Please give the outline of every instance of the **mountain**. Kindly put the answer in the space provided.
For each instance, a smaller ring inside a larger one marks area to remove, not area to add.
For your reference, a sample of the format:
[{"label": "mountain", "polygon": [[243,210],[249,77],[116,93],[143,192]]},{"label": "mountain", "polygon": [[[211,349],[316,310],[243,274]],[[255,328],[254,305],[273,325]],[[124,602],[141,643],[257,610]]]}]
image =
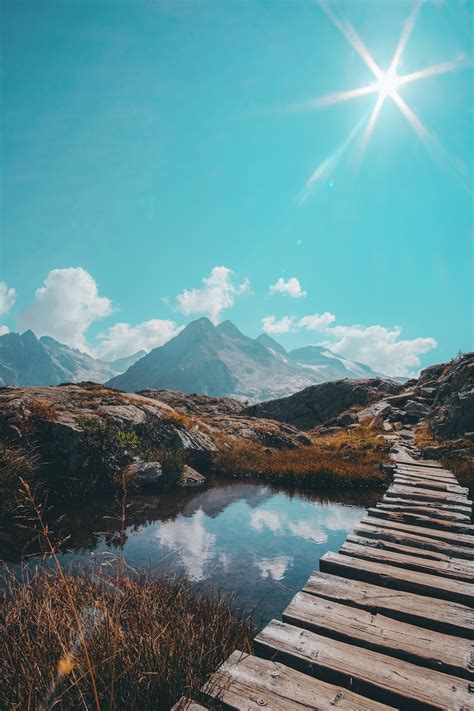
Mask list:
[{"label": "mountain", "polygon": [[[368,377],[374,373],[369,368],[344,360],[324,349],[320,355],[322,365],[300,362],[266,333],[255,339],[245,336],[230,320],[214,326],[209,319],[204,317],[192,322],[175,337],[139,360],[124,373],[107,381],[110,387],[127,391],[140,391],[148,388],[165,389],[214,396],[229,396],[256,401],[285,396],[311,385],[333,379],[348,377]],[[310,360],[310,355],[302,354],[302,359]]]},{"label": "mountain", "polygon": [[60,343],[47,335],[38,339],[32,331],[28,330],[22,334],[10,333],[0,336],[0,386],[42,386],[55,385],[66,382],[77,382],[88,380],[100,383],[127,369],[135,360],[143,355],[144,350],[132,356],[110,363],[96,359],[87,354]]},{"label": "mountain", "polygon": [[313,371],[316,375],[320,377],[320,382],[344,378],[370,378],[383,376],[366,365],[345,359],[326,348],[321,346],[311,345],[293,350],[288,353],[288,357],[295,362]]}]

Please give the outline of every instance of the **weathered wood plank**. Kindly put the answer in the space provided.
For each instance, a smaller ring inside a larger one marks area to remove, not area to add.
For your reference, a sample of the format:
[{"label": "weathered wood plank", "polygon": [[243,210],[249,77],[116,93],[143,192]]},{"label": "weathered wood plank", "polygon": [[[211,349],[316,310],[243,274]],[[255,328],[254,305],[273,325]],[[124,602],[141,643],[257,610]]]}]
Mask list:
[{"label": "weathered wood plank", "polygon": [[376,509],[388,511],[401,512],[410,512],[428,516],[430,518],[461,523],[469,523],[471,519],[469,515],[442,509],[420,505],[418,506],[412,505],[390,504],[383,502],[378,502],[376,505]]},{"label": "weathered wood plank", "polygon": [[204,695],[223,704],[225,708],[237,711],[253,711],[264,707],[270,711],[332,711],[336,708],[345,711],[369,710],[380,711],[393,708],[356,694],[346,689],[309,676],[280,663],[235,651],[211,678],[203,690]]},{"label": "weathered wood plank", "polygon": [[425,479],[417,479],[403,476],[399,474],[395,474],[393,480],[395,485],[410,486],[419,489],[425,489],[443,492],[468,496],[469,491],[466,487],[462,487],[457,484],[453,484],[444,482],[437,482]]},{"label": "weathered wood plank", "polygon": [[396,592],[381,586],[319,572],[313,574],[304,586],[302,591],[336,602],[372,612],[430,629],[465,638],[474,639],[474,610],[464,605],[439,599],[401,591]]},{"label": "weathered wood plank", "polygon": [[172,708],[171,711],[207,711],[206,707],[205,707],[186,697],[182,697]]},{"label": "weathered wood plank", "polygon": [[397,552],[407,555],[429,559],[435,561],[439,561],[452,562],[464,566],[468,570],[474,570],[474,561],[455,558],[447,554],[423,549],[375,538],[367,538],[354,534],[348,534],[346,542],[378,549]]},{"label": "weathered wood plank", "polygon": [[378,548],[361,545],[346,541],[338,552],[341,554],[394,566],[410,570],[426,573],[433,576],[439,576],[465,582],[474,583],[474,567],[451,562],[452,558],[445,561],[424,558],[417,556],[413,556],[397,551],[389,551]]},{"label": "weathered wood plank", "polygon": [[401,505],[420,506],[436,508],[436,509],[444,511],[451,511],[465,514],[466,515],[471,516],[472,507],[468,504],[456,504],[439,502],[423,501],[405,498],[400,498],[393,494],[388,490],[383,497],[383,501],[387,503],[392,503]]},{"label": "weathered wood plank", "polygon": [[440,463],[433,460],[416,460],[410,457],[406,458],[401,456],[400,457],[394,456],[395,461],[407,466],[414,467],[419,467],[423,468],[440,470],[449,471],[442,466]]},{"label": "weathered wood plank", "polygon": [[474,641],[457,637],[426,629],[381,615],[324,599],[304,592],[298,592],[283,613],[283,620],[288,623],[349,643],[402,659],[440,671],[474,680],[474,669],[471,665],[471,658],[474,653]]},{"label": "weathered wood plank", "polygon": [[472,506],[472,501],[466,498],[466,496],[462,494],[452,494],[445,492],[440,492],[418,488],[413,486],[392,484],[388,490],[392,495],[395,495],[400,498],[406,498],[418,500],[433,501],[441,503],[453,503],[458,504],[460,503],[465,506]]},{"label": "weathered wood plank", "polygon": [[474,554],[474,536],[469,534],[455,533],[447,531],[429,528],[425,528],[421,526],[415,526],[400,522],[370,517],[362,518],[361,523],[365,525],[374,525],[378,527],[390,528],[394,530],[437,539],[452,545],[465,546],[472,546]]},{"label": "weathered wood plank", "polygon": [[470,534],[474,531],[474,526],[468,523],[462,523],[450,521],[432,517],[424,514],[401,510],[399,511],[393,511],[382,509],[378,507],[368,509],[369,516],[386,520],[396,521],[410,525],[436,529],[455,533]]},{"label": "weathered wood plank", "polygon": [[394,590],[400,590],[460,603],[474,608],[474,585],[450,579],[405,569],[392,565],[384,564],[327,551],[320,560],[320,567],[321,571],[368,582],[390,588]]},{"label": "weathered wood plank", "polygon": [[428,472],[418,469],[413,469],[397,466],[395,470],[395,473],[411,478],[416,478],[436,481],[440,481],[448,483],[458,483],[458,481],[454,474],[446,473],[437,473],[429,471]]},{"label": "weathered wood plank", "polygon": [[472,547],[456,546],[437,539],[414,533],[410,533],[381,526],[383,519],[371,519],[371,523],[367,525],[361,522],[354,529],[354,533],[363,537],[389,541],[403,545],[407,545],[418,548],[440,552],[452,557],[470,560],[474,560],[474,551]]},{"label": "weathered wood plank", "polygon": [[256,637],[255,646],[259,654],[269,659],[274,659],[328,681],[336,681],[348,688],[376,700],[404,708],[419,709],[468,709],[473,700],[467,680],[428,669],[369,650],[361,654],[354,653],[354,648],[350,645],[276,620],[272,620]]}]

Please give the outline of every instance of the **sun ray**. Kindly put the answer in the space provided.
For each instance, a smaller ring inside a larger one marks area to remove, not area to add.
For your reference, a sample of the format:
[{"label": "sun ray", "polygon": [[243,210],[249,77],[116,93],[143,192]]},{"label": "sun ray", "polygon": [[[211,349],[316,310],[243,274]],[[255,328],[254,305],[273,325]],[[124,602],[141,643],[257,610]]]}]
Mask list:
[{"label": "sun ray", "polygon": [[354,127],[341,145],[330,154],[313,172],[306,182],[304,191],[299,200],[301,205],[307,199],[312,189],[317,182],[328,176],[331,170],[335,168],[344,154],[354,142],[362,129],[366,121],[365,115]]},{"label": "sun ray", "polygon": [[386,97],[382,94],[379,94],[363,134],[361,143],[360,152],[360,156],[362,157],[367,147],[369,142],[379,115]]},{"label": "sun ray", "polygon": [[389,74],[395,74],[397,70],[400,60],[407,45],[409,39],[413,31],[420,8],[423,2],[419,1],[415,3],[412,11],[406,20],[404,24],[400,38],[389,69]]},{"label": "sun ray", "polygon": [[399,77],[398,82],[398,86],[404,85],[433,76],[451,72],[461,68],[468,66],[463,56],[461,58],[430,66],[420,70],[415,71],[406,75]]},{"label": "sun ray", "polygon": [[374,83],[369,85],[350,90],[335,92],[324,96],[311,99],[307,101],[293,104],[287,107],[287,111],[302,111],[325,106],[328,106],[342,102],[352,100],[378,91],[378,84]]},{"label": "sun ray", "polygon": [[348,42],[359,55],[377,78],[380,78],[382,71],[376,63],[360,37],[351,24],[343,21],[338,18],[329,6],[326,0],[316,0],[320,8],[329,18],[337,29],[338,29]]},{"label": "sun ray", "polygon": [[426,141],[429,135],[428,129],[424,125],[418,117],[409,107],[396,91],[391,97],[402,113],[408,121],[415,132],[423,141]]}]

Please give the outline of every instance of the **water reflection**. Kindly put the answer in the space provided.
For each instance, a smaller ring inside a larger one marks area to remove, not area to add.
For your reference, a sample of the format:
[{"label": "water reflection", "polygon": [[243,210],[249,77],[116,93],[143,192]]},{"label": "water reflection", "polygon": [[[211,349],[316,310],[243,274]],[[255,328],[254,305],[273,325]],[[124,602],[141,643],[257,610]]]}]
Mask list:
[{"label": "water reflection", "polygon": [[[319,558],[328,550],[337,550],[366,510],[358,501],[322,498],[307,495],[289,494],[255,482],[216,481],[211,487],[199,492],[181,492],[169,495],[135,497],[127,511],[126,526],[122,536],[113,506],[101,504],[70,512],[64,519],[62,534],[68,536],[67,545],[59,557],[66,564],[72,561],[88,562],[91,557],[107,554],[114,545],[121,544],[126,562],[133,567],[147,566],[157,571],[165,569],[187,574],[198,589],[211,583],[226,592],[235,593],[238,604],[249,609],[258,605],[260,622],[264,623],[274,616],[278,617],[295,592],[300,589],[312,571],[317,568]],[[10,545],[10,558],[19,555]]]}]

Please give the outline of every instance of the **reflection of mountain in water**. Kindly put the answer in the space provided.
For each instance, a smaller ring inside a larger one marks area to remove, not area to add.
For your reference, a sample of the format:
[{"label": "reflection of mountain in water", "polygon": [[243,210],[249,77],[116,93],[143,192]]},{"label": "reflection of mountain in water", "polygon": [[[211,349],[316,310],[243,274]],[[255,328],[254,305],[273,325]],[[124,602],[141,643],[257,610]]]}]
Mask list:
[{"label": "reflection of mountain in water", "polygon": [[236,483],[223,486],[216,486],[201,492],[191,499],[184,507],[181,513],[185,516],[193,516],[200,508],[209,517],[214,518],[221,513],[231,504],[243,499],[250,508],[254,508],[264,501],[270,498],[274,494],[268,486],[261,485],[257,485],[250,483]]}]

